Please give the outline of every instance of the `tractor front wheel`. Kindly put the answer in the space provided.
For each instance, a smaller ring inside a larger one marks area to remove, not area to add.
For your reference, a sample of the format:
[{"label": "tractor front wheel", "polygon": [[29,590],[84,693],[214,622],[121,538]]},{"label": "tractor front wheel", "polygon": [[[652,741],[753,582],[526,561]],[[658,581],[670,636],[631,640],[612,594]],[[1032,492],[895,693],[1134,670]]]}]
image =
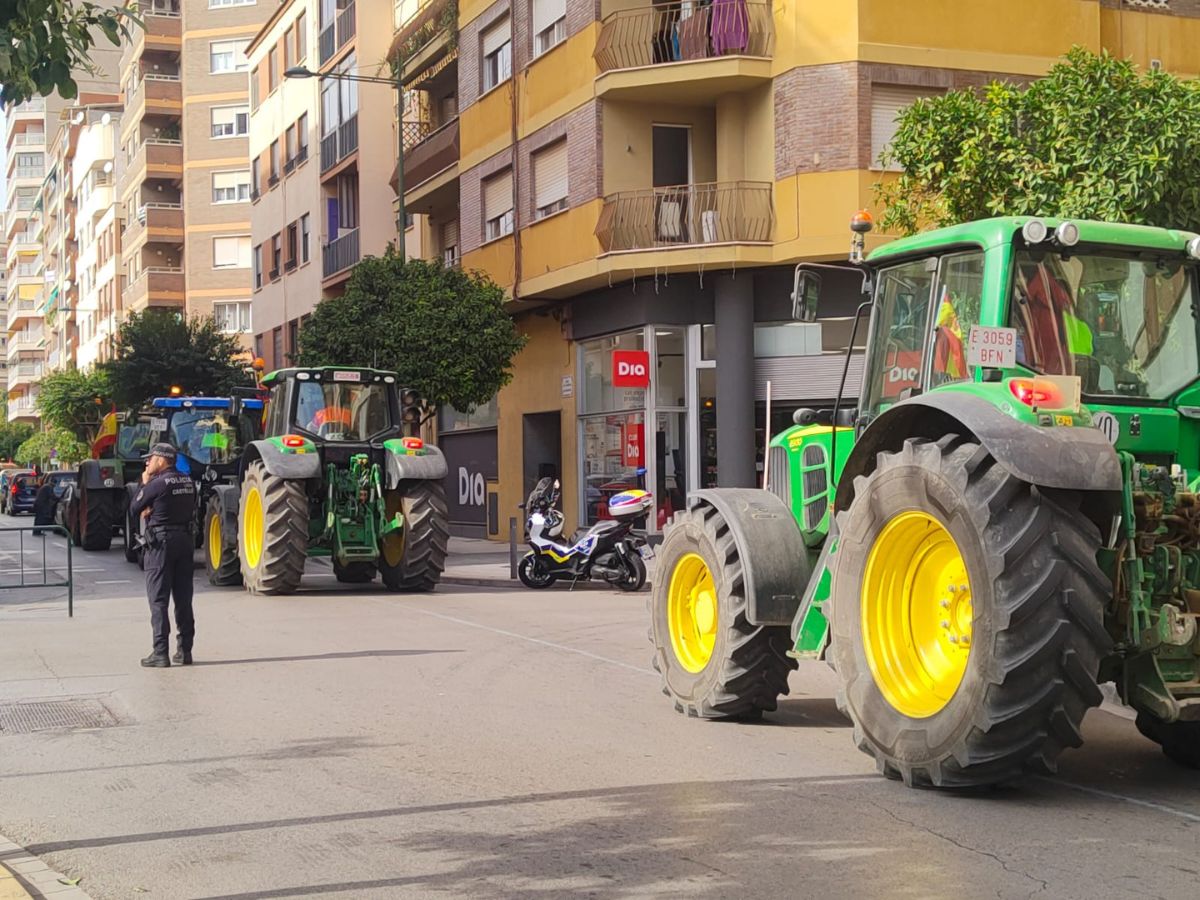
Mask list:
[{"label": "tractor front wheel", "polygon": [[831,609],[831,657],[842,682],[837,704],[851,718],[858,747],[875,758],[880,772],[914,786],[961,787],[1005,782],[1029,770],[1052,772],[1062,749],[1081,745],[1080,724],[1087,709],[1101,702],[1096,673],[1111,644],[1103,623],[1105,599],[1113,588],[1096,563],[1100,532],[1081,512],[1079,493],[1044,490],[1011,476],[981,445],[955,434],[933,442],[910,438],[898,452],[880,454],[877,469],[856,483],[854,501],[839,517],[839,543],[833,558]]},{"label": "tractor front wheel", "polygon": [[116,521],[116,506],[114,494],[109,490],[89,490],[81,486],[79,506],[79,527],[80,535],[79,544],[85,551],[107,551],[111,546],[113,527]]},{"label": "tractor front wheel", "polygon": [[667,529],[657,556],[657,572],[648,603],[652,621],[650,637],[655,647],[654,665],[663,677],[663,692],[674,700],[676,710],[689,716],[704,718],[759,718],[764,711],[776,710],[778,696],[788,694],[787,676],[798,664],[786,654],[791,646],[787,627],[755,625],[749,621],[743,562],[731,528],[716,507],[703,503],[678,515]]},{"label": "tractor front wheel", "polygon": [[300,585],[307,555],[309,511],[304,482],[285,479],[269,474],[261,460],[254,460],[247,468],[242,485],[239,510],[239,542],[241,571],[246,588],[252,592],[266,594],[293,594]]},{"label": "tractor front wheel", "polygon": [[207,501],[203,528],[204,554],[207,575],[210,583],[216,586],[226,586],[242,584],[242,576],[236,532],[226,527],[221,500],[214,493]]},{"label": "tractor front wheel", "polygon": [[443,486],[440,481],[423,480],[405,482],[385,494],[385,512],[390,521],[399,512],[403,517],[403,527],[384,536],[380,542],[380,554],[377,563],[384,585],[391,591],[429,592],[433,590],[444,571],[449,539],[448,512]]}]

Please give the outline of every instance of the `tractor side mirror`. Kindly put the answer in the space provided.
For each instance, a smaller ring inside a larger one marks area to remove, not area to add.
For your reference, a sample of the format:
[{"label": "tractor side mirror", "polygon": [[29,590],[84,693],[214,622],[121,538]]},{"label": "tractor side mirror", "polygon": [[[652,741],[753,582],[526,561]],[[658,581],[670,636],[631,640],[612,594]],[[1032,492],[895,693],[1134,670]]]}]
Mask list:
[{"label": "tractor side mirror", "polygon": [[821,277],[817,272],[798,266],[795,272],[792,296],[792,319],[807,323],[815,322],[817,318],[818,305],[821,286]]}]

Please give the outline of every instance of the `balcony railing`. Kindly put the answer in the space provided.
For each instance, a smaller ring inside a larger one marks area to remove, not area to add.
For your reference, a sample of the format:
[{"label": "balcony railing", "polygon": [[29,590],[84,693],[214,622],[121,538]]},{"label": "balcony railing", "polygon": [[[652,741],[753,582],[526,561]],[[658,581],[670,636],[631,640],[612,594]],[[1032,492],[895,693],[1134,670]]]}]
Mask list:
[{"label": "balcony railing", "polygon": [[25,131],[14,136],[13,144],[16,146],[39,146],[46,144],[46,136],[44,132],[40,131]]},{"label": "balcony railing", "polygon": [[356,21],[355,0],[350,0],[339,13],[336,20],[337,46],[339,50],[354,37],[356,32]]},{"label": "balcony railing", "polygon": [[337,50],[335,28],[335,24],[331,23],[320,32],[318,39],[319,49],[319,60],[322,65],[332,58]]},{"label": "balcony railing", "polygon": [[692,3],[671,3],[617,11],[603,20],[594,55],[601,72],[728,56],[772,57],[774,41],[774,27],[771,3],[732,0],[727,2],[696,8]]},{"label": "balcony railing", "polygon": [[153,16],[176,17],[181,16],[181,0],[140,0],[138,7],[141,14]]},{"label": "balcony railing", "polygon": [[453,165],[459,159],[460,140],[459,119],[455,118],[438,129],[429,133],[422,141],[406,151],[404,172],[406,185],[406,192],[418,186]]},{"label": "balcony railing", "polygon": [[357,113],[351,118],[337,126],[337,128],[321,138],[321,169],[323,173],[358,149],[358,136]]},{"label": "balcony railing", "polygon": [[595,232],[605,252],[735,243],[766,243],[772,239],[775,218],[771,182],[725,182],[674,186],[618,193],[606,197]]},{"label": "balcony railing", "polygon": [[45,170],[44,166],[38,165],[31,165],[27,166],[15,166],[14,177],[18,179],[29,179],[40,180],[44,178],[45,174]]},{"label": "balcony railing", "polygon": [[323,277],[328,278],[358,262],[360,257],[358,228],[356,228],[343,234],[323,247]]}]

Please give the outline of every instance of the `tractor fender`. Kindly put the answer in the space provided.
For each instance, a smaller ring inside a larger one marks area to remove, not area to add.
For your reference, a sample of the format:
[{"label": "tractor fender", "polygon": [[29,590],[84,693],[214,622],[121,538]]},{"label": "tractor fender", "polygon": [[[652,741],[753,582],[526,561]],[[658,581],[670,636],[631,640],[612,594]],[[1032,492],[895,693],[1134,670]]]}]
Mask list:
[{"label": "tractor fender", "polygon": [[242,459],[241,466],[243,473],[250,462],[260,458],[268,473],[274,476],[289,480],[298,480],[320,478],[322,474],[320,454],[314,453],[287,453],[268,440],[256,440],[248,445]]},{"label": "tractor fender", "polygon": [[923,437],[935,440],[948,433],[969,434],[986,448],[1004,470],[1027,483],[1054,489],[1099,492],[1119,492],[1122,487],[1121,467],[1113,446],[1098,429],[1083,427],[1038,427],[1015,420],[988,401],[963,393],[940,391],[907,399],[889,408],[870,423],[857,440],[838,481],[835,510],[847,510],[854,497],[854,480],[874,469],[878,453],[899,451],[907,438]]},{"label": "tractor fender", "polygon": [[440,449],[426,444],[421,455],[407,455],[388,450],[386,454],[386,489],[394,489],[403,480],[440,480],[446,477],[448,469],[444,455]]},{"label": "tractor fender", "polygon": [[[237,523],[239,510],[240,490],[240,485],[226,484],[217,484],[212,487],[212,493],[218,500],[224,525],[232,528],[231,534],[237,534]],[[206,500],[204,506],[208,505]],[[201,514],[203,516],[203,506]]]},{"label": "tractor fender", "polygon": [[773,493],[760,489],[726,488],[697,490],[688,496],[689,509],[706,504],[712,506],[728,524],[736,545],[738,558],[742,561],[748,617],[753,625],[791,626],[798,610],[811,573],[808,551],[795,518],[786,505]]}]

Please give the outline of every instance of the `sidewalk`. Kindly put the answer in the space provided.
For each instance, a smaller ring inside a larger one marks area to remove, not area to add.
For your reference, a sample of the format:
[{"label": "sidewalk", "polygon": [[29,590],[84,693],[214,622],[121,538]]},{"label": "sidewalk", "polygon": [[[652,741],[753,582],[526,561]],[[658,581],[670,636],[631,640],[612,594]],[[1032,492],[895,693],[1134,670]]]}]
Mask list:
[{"label": "sidewalk", "polygon": [[[510,548],[506,542],[502,542],[460,537],[450,537],[446,569],[440,581],[446,584],[524,589],[519,580],[510,577]],[[612,589],[601,581],[576,583],[575,589]],[[646,560],[649,576],[647,584],[653,579],[655,559]],[[530,548],[523,542],[517,546],[517,559],[524,555]],[[554,586],[551,590],[569,590],[570,582],[563,582]]]},{"label": "sidewalk", "polygon": [[90,900],[89,896],[79,887],[70,883],[70,879],[58,872],[52,870],[39,859],[29,854],[23,849],[0,835],[0,900],[81,900]]}]

